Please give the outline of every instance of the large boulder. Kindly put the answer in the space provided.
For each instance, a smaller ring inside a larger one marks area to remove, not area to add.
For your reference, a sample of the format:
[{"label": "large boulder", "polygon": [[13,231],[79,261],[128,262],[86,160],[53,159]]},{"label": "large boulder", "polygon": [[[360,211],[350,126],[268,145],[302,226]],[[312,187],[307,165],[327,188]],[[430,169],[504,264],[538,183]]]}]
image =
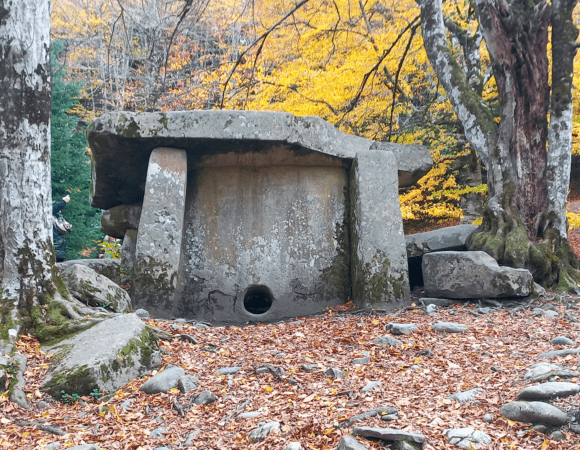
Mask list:
[{"label": "large boulder", "polygon": [[41,389],[59,400],[63,394],[89,395],[96,389],[100,391],[104,389],[113,393],[129,381],[142,376],[161,365],[161,360],[156,338],[152,331],[134,314],[126,314],[107,319],[91,328],[61,342],[53,347],[44,350],[56,354],[42,383]]},{"label": "large boulder", "polygon": [[83,265],[93,270],[99,274],[108,278],[115,283],[120,283],[122,278],[121,267],[121,260],[117,259],[107,259],[103,258],[101,259],[84,259],[70,260],[58,263],[57,266],[61,271],[70,265],[77,264]]},{"label": "large boulder", "polygon": [[422,267],[425,291],[428,296],[435,297],[462,298],[488,298],[525,297],[533,292],[533,277],[527,269],[516,269],[499,265],[492,257],[483,251],[467,252],[446,251],[425,254],[423,258]]},{"label": "large boulder", "polygon": [[99,274],[88,266],[81,264],[69,264],[61,266],[61,274],[66,286],[73,296],[89,306],[98,307],[103,307],[111,311],[123,313],[131,311],[131,300],[128,293],[108,278]]},{"label": "large boulder", "polygon": [[106,234],[115,238],[123,239],[127,230],[131,229],[138,230],[142,208],[142,204],[134,204],[132,205],[119,205],[101,212],[101,231]]},{"label": "large boulder", "polygon": [[466,224],[442,228],[435,230],[422,233],[418,233],[405,236],[407,253],[408,258],[421,256],[427,253],[442,251],[457,251],[466,250],[466,244],[468,240],[478,228],[476,225],[468,225]]}]

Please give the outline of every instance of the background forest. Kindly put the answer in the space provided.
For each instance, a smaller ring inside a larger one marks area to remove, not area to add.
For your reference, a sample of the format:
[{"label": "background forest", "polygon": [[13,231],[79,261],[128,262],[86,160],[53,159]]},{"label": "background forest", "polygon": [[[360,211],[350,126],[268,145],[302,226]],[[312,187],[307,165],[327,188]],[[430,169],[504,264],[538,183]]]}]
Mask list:
[{"label": "background forest", "polygon": [[[401,191],[400,198],[406,232],[476,219],[487,192],[484,171],[464,137],[461,126],[427,58],[421,36],[420,11],[415,0],[291,0],[166,1],[162,0],[54,0],[52,4],[53,68],[55,72],[53,107],[53,198],[58,199],[68,190],[73,198],[63,215],[75,226],[68,242],[67,258],[75,258],[101,237],[98,212],[88,206],[90,169],[84,133],[86,123],[109,110],[135,110],[244,109],[285,111],[299,115],[318,115],[343,131],[382,141],[425,144],[435,160],[434,169],[415,186]],[[445,2],[445,23],[455,54],[469,80],[484,101],[498,116],[497,91],[486,50],[470,1],[454,0]],[[567,214],[572,227],[580,226],[580,215]],[[575,89],[574,114],[580,109],[580,97]],[[574,137],[580,135],[580,120],[575,118]],[[580,143],[575,139],[573,154],[580,154]],[[577,88],[580,83],[580,72],[573,77]]]}]

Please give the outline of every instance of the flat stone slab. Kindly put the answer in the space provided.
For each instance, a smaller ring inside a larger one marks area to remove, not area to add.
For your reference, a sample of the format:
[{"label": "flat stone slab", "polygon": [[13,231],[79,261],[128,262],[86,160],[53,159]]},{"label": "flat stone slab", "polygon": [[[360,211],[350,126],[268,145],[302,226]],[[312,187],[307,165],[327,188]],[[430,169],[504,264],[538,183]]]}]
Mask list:
[{"label": "flat stone slab", "polygon": [[394,346],[402,345],[404,343],[403,342],[397,339],[387,336],[382,336],[380,337],[372,340],[371,343],[376,344],[383,345],[387,347]]},{"label": "flat stone slab", "polygon": [[559,336],[550,340],[551,345],[573,345],[574,341],[569,338],[565,336]]},{"label": "flat stone slab", "polygon": [[500,409],[500,413],[508,419],[525,423],[538,423],[550,425],[559,426],[566,424],[568,420],[567,414],[560,409],[547,403],[534,401],[532,402],[516,401],[503,405]]},{"label": "flat stone slab", "polygon": [[432,331],[439,332],[456,333],[460,333],[469,331],[467,326],[459,323],[449,322],[437,322],[431,326]]},{"label": "flat stone slab", "polygon": [[63,341],[48,350],[56,355],[51,361],[55,361],[51,366],[42,383],[41,389],[55,398],[60,399],[63,391],[68,394],[88,395],[95,389],[114,392],[129,381],[141,377],[162,364],[156,338],[151,330],[134,314],[124,314],[108,319],[77,335]]},{"label": "flat stone slab", "polygon": [[500,267],[493,257],[482,251],[469,251],[465,252],[443,251],[442,252],[428,253],[423,256],[422,268],[425,292],[428,296],[435,297],[462,298],[487,298],[524,297],[533,292],[533,277],[527,269],[515,269],[505,266]]},{"label": "flat stone slab", "polygon": [[205,110],[201,111],[162,112],[148,113],[114,112],[106,114],[95,120],[88,129],[88,139],[93,155],[93,174],[94,192],[91,205],[99,208],[107,209],[120,204],[130,205],[138,202],[143,193],[140,187],[145,181],[149,155],[155,147],[172,147],[186,150],[191,161],[204,159],[211,155],[240,150],[239,141],[246,141],[255,151],[259,151],[276,144],[293,149],[302,148],[326,155],[353,160],[359,150],[382,150],[391,151],[397,159],[399,186],[408,186],[413,184],[429,171],[434,163],[426,147],[415,144],[407,145],[373,141],[360,137],[343,133],[321,118],[311,116],[301,117],[282,112],[258,111],[233,111]]},{"label": "flat stone slab", "polygon": [[470,390],[456,393],[449,396],[447,398],[452,399],[460,403],[465,403],[468,401],[472,400],[477,394],[483,390],[482,388],[475,388]]},{"label": "flat stone slab", "polygon": [[362,444],[354,437],[350,435],[345,435],[341,440],[338,445],[337,450],[368,450],[368,448]]},{"label": "flat stone slab", "polygon": [[564,349],[560,350],[555,350],[542,353],[537,357],[541,358],[545,358],[547,359],[560,356],[564,356],[571,355],[580,354],[580,349]]},{"label": "flat stone slab", "polygon": [[413,443],[422,444],[425,442],[425,435],[417,433],[412,433],[401,430],[389,428],[375,427],[355,427],[352,432],[352,434],[369,438],[375,438],[387,441],[408,441]]},{"label": "flat stone slab", "polygon": [[489,445],[492,441],[491,437],[487,434],[470,427],[464,427],[466,428],[454,429],[447,429],[442,433],[447,436],[451,444],[463,449],[468,450],[474,446],[477,448],[478,445]]},{"label": "flat stone slab", "polygon": [[400,335],[409,334],[413,332],[418,330],[418,328],[415,324],[399,323],[390,323],[386,325],[386,330],[390,332],[394,335]]},{"label": "flat stone slab", "polygon": [[442,228],[435,230],[422,233],[418,233],[405,236],[407,253],[407,257],[412,257],[421,256],[427,253],[442,251],[462,251],[466,250],[466,242],[479,226],[466,224]]},{"label": "flat stone slab", "polygon": [[551,372],[556,371],[562,370],[562,367],[558,365],[544,362],[533,364],[531,369],[524,375],[524,379],[528,379],[538,377],[536,376],[547,374]]},{"label": "flat stone slab", "polygon": [[536,400],[539,401],[550,400],[556,398],[563,398],[578,394],[580,391],[580,385],[568,382],[549,382],[527,387],[519,392],[517,396],[518,400],[527,401],[532,401]]}]

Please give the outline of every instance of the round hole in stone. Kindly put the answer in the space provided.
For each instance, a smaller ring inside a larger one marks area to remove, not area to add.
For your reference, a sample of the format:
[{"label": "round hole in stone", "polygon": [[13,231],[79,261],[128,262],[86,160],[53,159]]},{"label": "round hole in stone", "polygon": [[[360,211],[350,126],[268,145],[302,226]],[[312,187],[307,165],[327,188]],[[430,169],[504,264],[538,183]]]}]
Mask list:
[{"label": "round hole in stone", "polygon": [[252,314],[259,315],[266,313],[271,308],[273,297],[269,288],[265,286],[254,286],[248,288],[244,300],[244,306],[247,312]]}]

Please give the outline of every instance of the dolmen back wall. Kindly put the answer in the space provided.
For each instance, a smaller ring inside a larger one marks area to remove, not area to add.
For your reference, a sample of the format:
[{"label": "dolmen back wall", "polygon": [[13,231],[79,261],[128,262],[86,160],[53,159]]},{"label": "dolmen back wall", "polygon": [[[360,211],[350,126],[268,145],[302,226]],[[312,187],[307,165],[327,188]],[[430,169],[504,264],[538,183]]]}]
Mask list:
[{"label": "dolmen back wall", "polygon": [[123,239],[123,265],[131,274],[131,296],[134,307],[142,307],[159,317],[181,317],[235,324],[257,321],[270,321],[316,313],[351,300],[364,309],[392,309],[405,304],[409,297],[407,260],[398,195],[399,184],[411,184],[430,169],[432,161],[424,146],[381,143],[342,133],[318,117],[298,117],[287,113],[242,111],[192,111],[163,113],[113,113],[102,116],[91,125],[88,135],[93,159],[92,205],[106,210],[102,216],[103,232]]}]

